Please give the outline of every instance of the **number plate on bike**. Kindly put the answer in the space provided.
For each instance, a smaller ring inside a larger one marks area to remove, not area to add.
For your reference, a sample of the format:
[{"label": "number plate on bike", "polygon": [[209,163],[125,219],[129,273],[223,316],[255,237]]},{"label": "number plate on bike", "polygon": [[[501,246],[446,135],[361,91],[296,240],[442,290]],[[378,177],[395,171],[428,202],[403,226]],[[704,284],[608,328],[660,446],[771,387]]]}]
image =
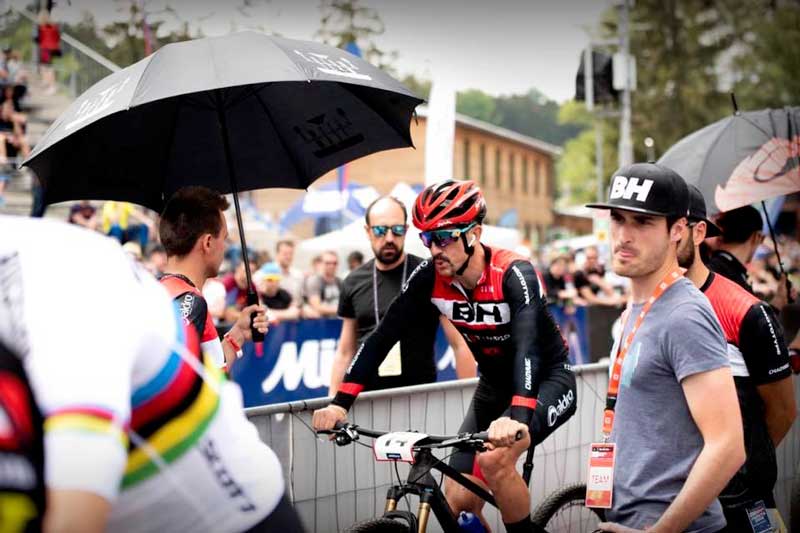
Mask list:
[{"label": "number plate on bike", "polygon": [[426,434],[411,432],[393,432],[382,436],[374,441],[373,448],[375,455],[377,461],[399,461],[403,462],[414,463],[413,445],[428,436]]}]

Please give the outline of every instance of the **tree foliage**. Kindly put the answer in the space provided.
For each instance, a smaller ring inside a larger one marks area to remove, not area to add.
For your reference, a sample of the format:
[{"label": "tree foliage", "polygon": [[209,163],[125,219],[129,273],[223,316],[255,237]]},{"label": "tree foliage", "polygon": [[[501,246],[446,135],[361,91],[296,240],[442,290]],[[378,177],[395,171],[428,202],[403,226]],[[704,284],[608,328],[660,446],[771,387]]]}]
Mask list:
[{"label": "tree foliage", "polygon": [[378,67],[389,71],[393,71],[392,62],[397,58],[397,53],[384,51],[376,44],[375,39],[384,33],[385,29],[383,22],[377,10],[363,6],[361,0],[322,0],[320,7],[321,14],[320,29],[315,34],[327,44],[344,49],[351,43],[355,43],[360,49],[364,59]]}]

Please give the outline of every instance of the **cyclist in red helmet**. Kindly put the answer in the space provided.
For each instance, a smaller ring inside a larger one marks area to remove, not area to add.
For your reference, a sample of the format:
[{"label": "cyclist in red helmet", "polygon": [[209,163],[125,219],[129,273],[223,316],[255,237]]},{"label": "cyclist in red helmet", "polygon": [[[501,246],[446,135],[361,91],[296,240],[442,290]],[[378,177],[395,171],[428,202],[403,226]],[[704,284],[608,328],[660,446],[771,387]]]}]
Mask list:
[{"label": "cyclist in red helmet", "polygon": [[[425,316],[420,310],[431,305],[452,322],[464,337],[478,364],[480,378],[472,401],[459,432],[489,431],[490,451],[476,455],[460,451],[451,457],[450,465],[492,491],[508,532],[531,531],[529,490],[516,468],[517,459],[532,445],[538,444],[575,413],[576,405],[575,379],[568,363],[568,351],[558,328],[547,308],[542,285],[530,261],[508,250],[492,248],[480,243],[486,204],[480,189],[471,181],[448,180],[427,187],[418,197],[413,208],[413,221],[424,243],[431,251],[431,258],[418,265],[376,329],[359,348],[331,404],[314,413],[313,424],[316,430],[331,429],[335,423],[345,419],[349,408],[403,332],[415,328],[414,316]],[[448,482],[445,487],[448,501],[455,512],[470,511],[482,518],[483,501],[456,483]],[[519,431],[524,435],[520,441],[514,438]]]}]

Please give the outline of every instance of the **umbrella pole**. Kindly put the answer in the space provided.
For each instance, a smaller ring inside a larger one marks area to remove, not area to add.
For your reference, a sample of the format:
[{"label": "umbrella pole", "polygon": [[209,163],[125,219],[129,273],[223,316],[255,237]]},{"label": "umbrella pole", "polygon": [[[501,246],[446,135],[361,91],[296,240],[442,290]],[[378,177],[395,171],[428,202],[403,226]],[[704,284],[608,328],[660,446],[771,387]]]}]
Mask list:
[{"label": "umbrella pole", "polygon": [[[221,133],[227,169],[231,187],[231,192],[233,197],[236,217],[242,250],[242,258],[245,265],[245,269],[247,288],[247,305],[257,304],[260,303],[257,293],[254,291],[253,286],[248,252],[238,196],[238,187],[231,153],[230,142],[224,105],[224,97],[221,89],[216,89],[215,94],[217,115]],[[251,313],[251,333],[253,342],[262,342],[265,336],[253,327],[253,319],[257,313]]]},{"label": "umbrella pole", "polygon": [[761,205],[764,212],[771,239],[773,243],[774,250],[779,264],[779,268],[781,275],[785,276],[786,287],[787,291],[787,299],[789,303],[793,303],[793,300],[791,296],[791,283],[789,279],[786,275],[778,247],[777,241],[775,237],[773,226],[768,213],[765,202],[762,199]]}]

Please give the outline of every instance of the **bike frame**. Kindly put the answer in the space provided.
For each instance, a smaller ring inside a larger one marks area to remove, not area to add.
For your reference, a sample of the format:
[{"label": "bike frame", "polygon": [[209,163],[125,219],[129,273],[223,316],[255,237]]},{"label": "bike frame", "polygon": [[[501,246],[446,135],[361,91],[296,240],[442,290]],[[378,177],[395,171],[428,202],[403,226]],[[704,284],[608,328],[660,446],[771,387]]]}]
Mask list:
[{"label": "bike frame", "polygon": [[[415,460],[405,482],[388,488],[384,517],[391,517],[397,510],[397,506],[400,499],[409,494],[413,494],[419,496],[419,504],[416,516],[416,524],[411,524],[412,529],[416,527],[417,533],[425,533],[431,513],[437,518],[445,533],[459,533],[461,529],[439,485],[431,474],[432,470],[440,472],[466,488],[481,498],[487,503],[497,508],[496,501],[490,493],[447,464],[436,458],[428,448],[421,448],[415,454]],[[547,533],[544,529],[532,523],[533,530],[539,533]],[[526,462],[532,457],[532,445]],[[530,475],[528,470],[525,481],[528,482]]]}]

